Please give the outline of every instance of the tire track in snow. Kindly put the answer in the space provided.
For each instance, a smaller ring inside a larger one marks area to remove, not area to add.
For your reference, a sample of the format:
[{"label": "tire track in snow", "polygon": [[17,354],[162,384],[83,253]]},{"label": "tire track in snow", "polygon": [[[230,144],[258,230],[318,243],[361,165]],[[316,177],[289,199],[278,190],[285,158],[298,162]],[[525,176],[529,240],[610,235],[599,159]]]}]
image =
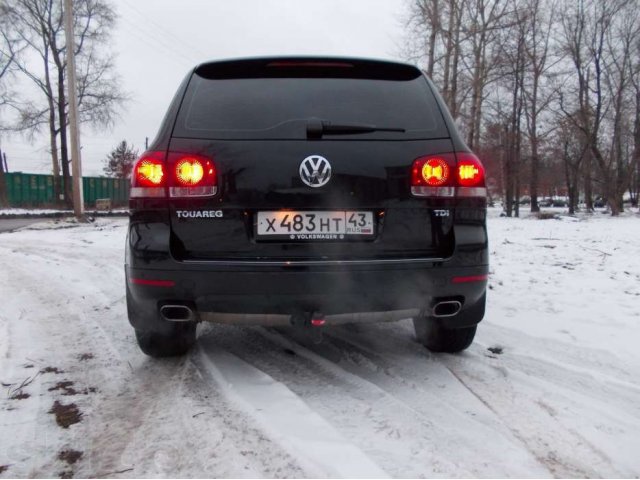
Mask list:
[{"label": "tire track in snow", "polygon": [[[611,459],[600,449],[596,447],[573,428],[567,427],[554,418],[549,422],[547,409],[514,389],[512,384],[505,382],[505,371],[511,372],[511,368],[492,368],[488,373],[477,375],[475,379],[479,377],[491,378],[487,386],[497,399],[518,397],[517,412],[506,412],[487,400],[484,389],[480,389],[465,378],[466,370],[452,368],[451,363],[473,364],[476,368],[486,368],[486,357],[479,356],[467,353],[460,355],[430,354],[419,344],[412,342],[408,349],[422,349],[422,355],[431,358],[445,367],[462,386],[490,411],[502,427],[498,431],[508,431],[537,460],[556,476],[595,476],[597,471],[618,472],[613,466]],[[355,347],[359,355],[364,355],[381,368],[388,378],[382,382],[388,384],[390,379],[402,377],[412,386],[420,385],[416,375],[415,364],[406,365],[406,358],[397,354],[399,345],[406,344],[406,337],[402,328],[394,328],[393,324],[373,326],[368,331],[366,326],[352,328],[364,334],[355,336],[344,329],[335,329],[329,335],[334,343],[338,340],[337,348],[342,348],[349,353]],[[596,457],[597,469],[585,469],[584,465],[591,463],[583,459]],[[552,384],[547,387],[551,390],[563,387],[556,384]],[[564,451],[556,452],[556,445],[564,446]],[[443,400],[451,400],[450,390]],[[494,451],[496,446],[492,441],[489,450]],[[345,347],[339,342],[347,342],[351,347]],[[522,411],[530,413],[523,418]],[[514,373],[518,374],[518,368],[513,368]],[[364,375],[371,376],[364,369]],[[470,405],[467,400],[464,405]],[[580,455],[575,454],[576,449]]]},{"label": "tire track in snow", "polygon": [[235,404],[256,419],[268,436],[272,437],[304,465],[306,471],[317,477],[385,478],[389,476],[383,471],[355,446],[344,439],[342,435],[288,388],[265,373],[228,352],[216,349],[207,351],[199,349],[201,363],[221,389],[229,402]]},{"label": "tire track in snow", "polygon": [[[503,452],[490,453],[491,449],[481,447],[487,436],[495,436],[495,430],[484,428],[479,434],[477,427],[475,433],[480,443],[468,438],[470,432],[464,420],[457,425],[461,428],[451,430],[451,423],[445,419],[441,421],[422,413],[365,378],[356,375],[275,333],[259,328],[240,328],[211,326],[208,333],[201,340],[201,345],[208,350],[219,348],[228,351],[285,385],[344,435],[393,476],[486,475],[496,471],[526,474],[536,470],[542,475],[547,474],[526,451],[505,441],[497,442],[518,460],[503,468],[501,464]],[[469,399],[468,391],[462,389],[465,399]],[[286,353],[287,349],[294,354]]]},{"label": "tire track in snow", "polygon": [[[182,476],[249,477],[302,477],[306,472],[298,467],[296,460],[285,452],[276,444],[265,438],[235,406],[228,403],[221,393],[206,377],[202,377],[196,351],[187,357],[181,360],[181,364],[171,381],[165,384],[165,391],[156,397],[147,400],[150,404],[141,425],[131,436],[121,454],[118,470],[133,465],[133,472],[127,472],[126,476],[151,476],[164,477],[174,475],[179,471]],[[158,363],[156,359],[148,363]]]},{"label": "tire track in snow", "polygon": [[[375,352],[359,346],[359,342],[330,333],[325,335],[326,341],[316,346],[294,331],[281,334],[281,341],[300,354],[332,370],[341,370],[347,375],[351,375],[374,385],[383,391],[403,408],[413,411],[416,417],[432,423],[439,445],[452,452],[457,450],[475,455],[479,464],[497,465],[507,455],[516,467],[509,471],[510,475],[531,475],[534,471],[541,475],[548,475],[549,471],[536,464],[537,457],[504,423],[494,411],[472,392],[473,397],[482,405],[476,405],[467,398],[456,402],[465,406],[464,410],[455,407],[452,402],[451,382],[447,381],[451,373],[447,368],[432,360],[432,356],[420,345],[416,345],[420,353],[411,358],[413,370],[428,372],[408,377],[402,375],[402,370]],[[467,458],[467,467],[477,476],[483,470],[473,470],[474,458]],[[440,388],[429,389],[443,380],[449,385],[444,394]],[[492,440],[490,444],[485,443],[489,436]]]}]

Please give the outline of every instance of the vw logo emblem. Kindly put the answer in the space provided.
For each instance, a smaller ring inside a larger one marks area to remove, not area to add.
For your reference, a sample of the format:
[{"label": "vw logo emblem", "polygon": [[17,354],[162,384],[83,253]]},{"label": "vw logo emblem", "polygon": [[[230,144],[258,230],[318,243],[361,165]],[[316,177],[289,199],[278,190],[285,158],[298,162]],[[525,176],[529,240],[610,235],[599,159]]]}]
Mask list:
[{"label": "vw logo emblem", "polygon": [[302,181],[307,185],[314,188],[321,187],[328,183],[331,177],[331,166],[327,159],[319,155],[312,155],[305,158],[300,165],[299,172]]}]

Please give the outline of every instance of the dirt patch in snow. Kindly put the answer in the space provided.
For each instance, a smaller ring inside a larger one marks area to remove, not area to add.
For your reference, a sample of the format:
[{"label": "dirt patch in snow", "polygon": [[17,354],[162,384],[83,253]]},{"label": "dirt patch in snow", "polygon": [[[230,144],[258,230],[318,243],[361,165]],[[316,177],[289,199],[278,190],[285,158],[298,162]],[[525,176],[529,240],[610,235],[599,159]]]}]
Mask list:
[{"label": "dirt patch in snow", "polygon": [[64,461],[70,465],[76,463],[83,455],[83,451],[78,451],[71,449],[61,451],[58,455],[58,459]]},{"label": "dirt patch in snow", "polygon": [[65,405],[56,400],[48,413],[55,415],[57,424],[61,427],[67,429],[69,426],[80,422],[82,417],[82,412],[80,411],[75,403]]},{"label": "dirt patch in snow", "polygon": [[64,371],[57,368],[58,367],[53,367],[49,366],[41,370],[40,373],[49,373],[60,374],[64,373]]},{"label": "dirt patch in snow", "polygon": [[96,391],[95,387],[88,388],[78,391],[73,387],[74,383],[73,381],[65,381],[67,380],[58,382],[55,386],[49,388],[48,391],[62,391],[62,395],[67,396],[82,394],[94,393]]},{"label": "dirt patch in snow", "polygon": [[9,398],[12,400],[22,400],[26,399],[30,397],[30,394],[25,392],[20,391],[20,392],[14,394]]},{"label": "dirt patch in snow", "polygon": [[90,360],[94,358],[94,355],[91,353],[83,353],[78,356],[78,358],[81,362],[82,361]]},{"label": "dirt patch in snow", "polygon": [[62,395],[68,396],[69,395],[77,395],[79,392],[73,388],[74,382],[70,381],[60,381],[54,386],[48,389],[48,391],[57,391],[62,390]]},{"label": "dirt patch in snow", "polygon": [[9,467],[8,465],[0,465],[0,474],[1,474],[6,471]]}]

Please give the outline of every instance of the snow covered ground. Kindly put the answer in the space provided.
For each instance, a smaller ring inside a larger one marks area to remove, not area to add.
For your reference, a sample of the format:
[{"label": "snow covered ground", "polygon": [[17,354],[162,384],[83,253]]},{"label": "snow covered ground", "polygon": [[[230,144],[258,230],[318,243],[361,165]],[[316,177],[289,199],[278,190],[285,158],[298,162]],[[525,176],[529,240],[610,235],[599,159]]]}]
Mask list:
[{"label": "snow covered ground", "polygon": [[410,321],[378,325],[346,326],[330,330],[320,346],[290,330],[202,325],[197,348],[183,359],[153,360],[139,353],[125,315],[123,253],[126,219],[100,219],[86,226],[59,220],[0,235],[0,378],[3,394],[0,400],[0,477],[52,476],[143,477],[284,477],[406,477],[477,476],[638,477],[640,470],[640,217],[636,214],[620,218],[604,216],[550,220],[497,218],[495,211],[489,221],[492,261],[487,315],[471,348],[461,355],[431,354],[414,342]]}]

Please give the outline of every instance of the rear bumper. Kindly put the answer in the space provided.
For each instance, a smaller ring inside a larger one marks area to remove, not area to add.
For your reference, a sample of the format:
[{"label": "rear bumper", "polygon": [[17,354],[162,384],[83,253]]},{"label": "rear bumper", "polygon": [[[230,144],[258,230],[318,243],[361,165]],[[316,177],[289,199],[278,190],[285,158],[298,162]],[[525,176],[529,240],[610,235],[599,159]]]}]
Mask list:
[{"label": "rear bumper", "polygon": [[[126,267],[128,309],[130,322],[136,329],[151,330],[159,328],[159,307],[168,303],[187,304],[195,310],[201,320],[234,322],[234,317],[240,323],[258,323],[258,315],[269,315],[280,320],[303,314],[317,313],[338,321],[334,322],[394,319],[398,315],[410,316],[405,312],[418,313],[430,311],[436,300],[456,299],[462,302],[462,310],[457,315],[440,320],[453,328],[474,325],[480,321],[484,313],[485,280],[454,283],[454,277],[481,277],[488,273],[488,266],[462,267],[448,267],[441,263],[414,265],[409,262],[389,265],[324,266],[256,267],[213,269],[204,265],[177,264],[179,269],[163,270]],[[369,315],[357,315],[366,311]]]}]

